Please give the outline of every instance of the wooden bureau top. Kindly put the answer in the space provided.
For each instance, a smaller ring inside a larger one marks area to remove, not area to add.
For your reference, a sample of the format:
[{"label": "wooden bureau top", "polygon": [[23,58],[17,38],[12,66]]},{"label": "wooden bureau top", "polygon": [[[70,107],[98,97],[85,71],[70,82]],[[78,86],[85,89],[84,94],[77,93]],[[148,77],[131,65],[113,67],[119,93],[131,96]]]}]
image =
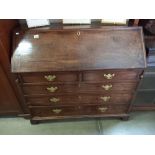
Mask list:
[{"label": "wooden bureau top", "polygon": [[111,69],[122,69],[139,68],[143,68],[146,66],[145,53],[142,30],[140,27],[101,27],[99,28],[80,28],[57,29],[39,28],[27,30],[26,32],[19,31],[19,35],[16,30],[14,34],[14,42],[15,44],[14,53],[12,57],[12,72],[37,72],[60,71],[75,71],[88,70]]}]

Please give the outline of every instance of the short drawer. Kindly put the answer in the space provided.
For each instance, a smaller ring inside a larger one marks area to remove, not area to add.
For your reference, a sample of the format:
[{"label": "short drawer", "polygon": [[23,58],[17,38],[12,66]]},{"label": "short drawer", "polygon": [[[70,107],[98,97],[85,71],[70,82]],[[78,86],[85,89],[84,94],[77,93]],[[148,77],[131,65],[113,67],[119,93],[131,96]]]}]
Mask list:
[{"label": "short drawer", "polygon": [[49,82],[47,83],[52,82],[50,83],[57,82],[73,82],[78,81],[78,77],[76,73],[74,72],[64,72],[66,73],[60,72],[62,73],[32,73],[34,74],[27,73],[23,73],[22,75],[22,79],[23,83],[40,83]]},{"label": "short drawer", "polygon": [[122,81],[129,80],[133,81],[134,80],[139,79],[139,77],[141,73],[141,71],[139,70],[105,70],[101,71],[88,71],[84,73],[83,74],[83,80],[85,81],[92,82],[96,82],[111,81]]},{"label": "short drawer", "polygon": [[124,94],[122,91],[122,94],[106,94],[98,95],[90,94],[92,95],[87,94],[87,95],[82,94],[74,95],[62,95],[48,96],[30,97],[31,96],[25,97],[27,104],[35,106],[43,105],[46,106],[50,106],[71,105],[80,105],[93,104],[97,104],[101,105],[105,104],[109,105],[107,104],[127,104],[131,101],[132,97],[132,94]]}]

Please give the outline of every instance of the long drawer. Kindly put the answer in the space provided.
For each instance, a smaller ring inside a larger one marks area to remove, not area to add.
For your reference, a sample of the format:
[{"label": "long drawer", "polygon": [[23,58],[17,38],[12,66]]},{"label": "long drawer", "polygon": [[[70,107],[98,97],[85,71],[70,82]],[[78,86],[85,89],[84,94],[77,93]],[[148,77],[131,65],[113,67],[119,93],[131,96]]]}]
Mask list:
[{"label": "long drawer", "polygon": [[47,117],[54,116],[52,117],[61,116],[67,116],[84,115],[102,115],[115,114],[119,114],[126,113],[128,109],[128,105],[121,105],[113,106],[109,105],[107,106],[81,106],[75,107],[77,106],[65,107],[31,107],[30,109],[32,116],[39,117]]},{"label": "long drawer", "polygon": [[106,94],[98,95],[90,94],[92,95],[87,94],[85,95],[81,94],[75,95],[62,95],[48,96],[30,97],[31,96],[27,97],[26,96],[26,100],[27,104],[35,106],[42,105],[46,106],[50,106],[71,105],[78,105],[93,104],[97,104],[101,105],[106,104],[106,105],[111,104],[127,104],[131,101],[132,97],[132,94],[124,94],[122,91],[122,94]]},{"label": "long drawer", "polygon": [[32,95],[35,94],[51,94],[64,93],[68,93],[77,92],[78,90],[78,84],[62,85],[54,84],[50,84],[52,85],[27,85],[23,86],[23,90],[24,94]]},{"label": "long drawer", "polygon": [[77,84],[67,84],[62,85],[58,84],[48,85],[25,85],[23,86],[23,90],[24,94],[30,94],[28,95],[37,94],[49,94],[66,93],[102,93],[114,91],[134,91],[137,85],[137,83],[133,83],[135,82],[131,83],[111,83],[93,84],[83,84],[85,83]]}]

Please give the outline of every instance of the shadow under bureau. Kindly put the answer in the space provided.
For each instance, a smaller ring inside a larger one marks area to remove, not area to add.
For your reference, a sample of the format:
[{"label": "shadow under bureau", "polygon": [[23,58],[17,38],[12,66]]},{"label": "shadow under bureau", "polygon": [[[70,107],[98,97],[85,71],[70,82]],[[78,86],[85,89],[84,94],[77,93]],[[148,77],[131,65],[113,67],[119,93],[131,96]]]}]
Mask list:
[{"label": "shadow under bureau", "polygon": [[30,29],[24,32],[20,30],[14,32],[14,53],[12,57],[12,72],[18,75],[18,84],[30,114],[31,123],[35,123],[44,120],[50,120],[70,118],[107,117],[117,117],[127,119],[132,105],[132,100],[144,69],[146,66],[145,53],[143,41],[142,29],[138,27],[97,27],[99,28],[83,27],[65,26],[61,28],[40,28]]}]

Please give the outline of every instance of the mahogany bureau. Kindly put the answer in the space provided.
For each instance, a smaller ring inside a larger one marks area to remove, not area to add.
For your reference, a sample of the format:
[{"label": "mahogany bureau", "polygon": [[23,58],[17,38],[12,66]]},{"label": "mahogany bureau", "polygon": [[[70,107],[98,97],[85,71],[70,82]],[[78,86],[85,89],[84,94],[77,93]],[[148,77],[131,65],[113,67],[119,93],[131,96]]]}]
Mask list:
[{"label": "mahogany bureau", "polygon": [[117,117],[127,119],[132,105],[132,100],[144,69],[146,66],[145,53],[143,41],[142,29],[138,27],[87,27],[89,28],[83,27],[65,26],[61,28],[38,28],[30,29],[24,32],[19,30],[14,32],[14,45],[15,43],[14,53],[12,57],[12,72],[18,75],[18,84],[21,89],[25,103],[29,110],[31,123],[36,123],[43,120],[52,120],[70,118],[106,117]]}]

